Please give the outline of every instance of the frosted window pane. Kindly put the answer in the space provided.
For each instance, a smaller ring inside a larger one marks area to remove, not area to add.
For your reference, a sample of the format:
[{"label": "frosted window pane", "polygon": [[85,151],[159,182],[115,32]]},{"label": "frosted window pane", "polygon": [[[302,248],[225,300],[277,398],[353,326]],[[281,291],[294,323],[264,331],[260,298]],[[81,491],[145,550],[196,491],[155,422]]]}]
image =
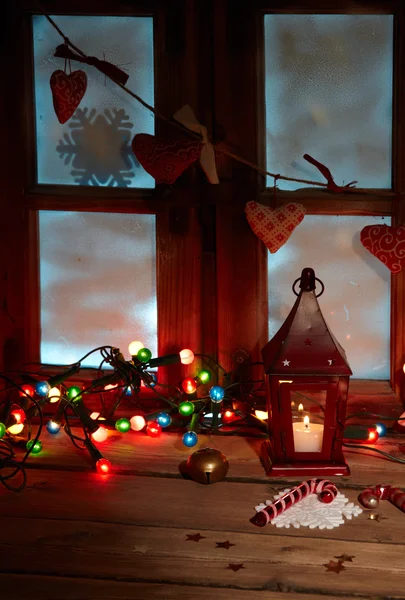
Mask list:
[{"label": "frosted window pane", "polygon": [[[270,172],[322,182],[326,181],[315,168],[302,158],[307,153],[328,166],[338,184],[357,180],[360,188],[391,188],[392,78],[393,17],[389,15],[265,15],[265,96],[267,168]],[[280,189],[295,190],[306,185],[292,182],[279,181]],[[267,185],[273,185],[273,178],[268,178]]]},{"label": "frosted window pane", "polygon": [[[55,115],[50,87],[50,77],[55,70],[64,68],[64,60],[53,56],[56,48],[62,41],[59,35],[43,16],[33,16],[37,162],[37,181],[41,184],[49,184],[149,188],[154,187],[154,179],[144,171],[137,161],[131,149],[131,141],[136,133],[154,133],[154,119],[152,114],[100,72],[96,68],[72,61],[72,70],[85,70],[88,79],[86,92],[79,107],[69,121],[62,125]],[[129,75],[127,86],[140,96],[150,105],[154,106],[153,19],[149,17],[55,16],[54,19],[71,41],[88,55],[109,61],[126,71]]]},{"label": "frosted window pane", "polygon": [[[333,333],[345,350],[354,378],[380,379],[385,380],[389,379],[390,361],[389,357],[390,307],[390,270],[363,247],[360,241],[360,232],[363,227],[381,221],[368,216],[329,216],[307,215],[299,226],[295,229],[287,243],[275,254],[268,253],[268,264],[269,338],[273,337],[291,310],[296,298],[291,289],[292,284],[301,274],[303,268],[312,266],[318,278],[325,284],[325,292],[319,299],[320,308]],[[390,225],[390,218],[385,218],[384,222]]]},{"label": "frosted window pane", "polygon": [[[78,360],[91,349],[104,345],[119,347],[126,356],[129,341],[140,340],[157,356],[156,256],[155,227],[155,215],[147,215],[47,211],[39,211],[40,250],[41,345],[41,362],[53,364],[70,364]],[[98,353],[84,361],[83,365],[94,366],[100,363]]]}]

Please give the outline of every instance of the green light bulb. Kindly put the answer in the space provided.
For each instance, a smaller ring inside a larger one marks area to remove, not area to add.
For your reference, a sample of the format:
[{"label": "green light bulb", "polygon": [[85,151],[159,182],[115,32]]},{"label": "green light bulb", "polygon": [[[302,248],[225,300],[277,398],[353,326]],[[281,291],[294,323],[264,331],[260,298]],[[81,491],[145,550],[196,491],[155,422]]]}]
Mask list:
[{"label": "green light bulb", "polygon": [[34,440],[28,440],[26,446],[27,450],[31,450],[31,453],[34,454],[39,454],[42,450],[42,443],[39,439],[34,445]]},{"label": "green light bulb", "polygon": [[6,426],[2,423],[0,421],[0,440],[3,437],[6,431]]},{"label": "green light bulb", "polygon": [[126,418],[121,418],[116,421],[115,426],[116,430],[122,433],[125,433],[130,430],[131,426],[131,425],[130,421]]},{"label": "green light bulb", "polygon": [[179,408],[178,409],[180,414],[184,416],[190,416],[194,411],[194,405],[192,402],[188,401],[184,401],[179,404]]},{"label": "green light bulb", "polygon": [[211,378],[211,374],[206,370],[202,370],[198,373],[198,377],[203,384],[204,384],[209,382]]},{"label": "green light bulb", "polygon": [[77,402],[81,399],[80,392],[81,394],[81,389],[76,386],[72,386],[67,389],[67,390],[66,394],[71,401]]},{"label": "green light bulb", "polygon": [[146,363],[147,362],[151,359],[152,355],[152,352],[147,348],[142,348],[138,351],[137,355],[137,358],[142,362]]}]

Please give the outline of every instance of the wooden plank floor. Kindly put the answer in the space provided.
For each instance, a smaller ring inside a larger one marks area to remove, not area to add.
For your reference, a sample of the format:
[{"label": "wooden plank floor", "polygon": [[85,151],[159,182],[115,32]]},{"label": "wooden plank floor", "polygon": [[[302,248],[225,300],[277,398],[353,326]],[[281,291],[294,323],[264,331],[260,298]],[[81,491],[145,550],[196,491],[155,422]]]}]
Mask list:
[{"label": "wooden plank floor", "polygon": [[[360,598],[378,599],[405,598],[405,515],[386,501],[377,510],[383,517],[380,521],[370,520],[367,511],[335,530],[256,528],[248,522],[256,505],[294,481],[269,480],[265,475],[258,459],[259,439],[212,436],[201,440],[200,445],[220,448],[230,460],[229,478],[212,486],[203,486],[181,477],[178,466],[189,454],[176,434],[167,434],[156,440],[132,432],[124,437],[113,434],[103,446],[103,454],[113,462],[115,473],[104,477],[90,471],[87,455],[75,450],[62,431],[58,436],[43,435],[44,452],[30,461],[27,487],[23,493],[11,493],[0,487],[0,600],[32,600],[153,599],[310,600]],[[405,466],[352,450],[345,455],[352,469],[351,477],[336,479],[340,490],[355,502],[361,488],[379,483],[405,486]],[[353,561],[344,563],[345,570],[339,573],[328,572],[323,565],[343,554],[354,556]],[[379,447],[405,459],[399,437],[380,440]],[[187,540],[187,535],[198,533],[204,537],[198,542]],[[228,549],[215,547],[227,539],[234,545]],[[234,572],[228,564],[242,564],[243,568]]]}]

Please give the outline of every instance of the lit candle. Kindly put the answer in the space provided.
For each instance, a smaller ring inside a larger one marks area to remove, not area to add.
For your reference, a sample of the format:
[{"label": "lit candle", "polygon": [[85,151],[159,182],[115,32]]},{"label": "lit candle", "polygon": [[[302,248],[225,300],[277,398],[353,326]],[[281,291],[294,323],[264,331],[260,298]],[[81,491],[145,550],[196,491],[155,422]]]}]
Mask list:
[{"label": "lit candle", "polygon": [[303,422],[293,423],[293,432],[295,452],[320,452],[322,448],[324,425],[311,423],[310,425],[309,417],[305,415]]}]

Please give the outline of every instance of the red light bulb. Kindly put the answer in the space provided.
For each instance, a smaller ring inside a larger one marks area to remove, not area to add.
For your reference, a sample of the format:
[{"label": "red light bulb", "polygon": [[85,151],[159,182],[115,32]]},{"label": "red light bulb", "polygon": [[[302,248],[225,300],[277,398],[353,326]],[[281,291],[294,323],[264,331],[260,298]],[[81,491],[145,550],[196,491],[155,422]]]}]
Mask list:
[{"label": "red light bulb", "polygon": [[223,414],[223,418],[224,422],[228,422],[232,420],[234,416],[234,412],[231,410],[226,410]]},{"label": "red light bulb", "polygon": [[154,422],[150,422],[147,426],[146,428],[147,434],[151,437],[155,438],[160,436],[162,429],[159,423]]},{"label": "red light bulb", "polygon": [[25,398],[28,396],[33,397],[35,393],[34,390],[33,386],[32,386],[28,384],[25,384],[21,386],[21,387],[23,391],[19,391],[19,396],[23,398]]},{"label": "red light bulb", "polygon": [[369,431],[368,440],[369,442],[373,442],[373,443],[377,441],[379,437],[378,431],[374,429],[370,429]]},{"label": "red light bulb", "polygon": [[183,391],[187,394],[191,394],[195,392],[197,388],[197,383],[195,379],[193,378],[187,378],[182,381],[182,387]]},{"label": "red light bulb", "polygon": [[110,472],[111,468],[111,463],[108,459],[102,458],[100,458],[96,463],[96,468],[99,474],[107,474]]},{"label": "red light bulb", "polygon": [[23,409],[15,409],[9,414],[14,417],[16,424],[20,424],[25,422],[25,413]]}]

